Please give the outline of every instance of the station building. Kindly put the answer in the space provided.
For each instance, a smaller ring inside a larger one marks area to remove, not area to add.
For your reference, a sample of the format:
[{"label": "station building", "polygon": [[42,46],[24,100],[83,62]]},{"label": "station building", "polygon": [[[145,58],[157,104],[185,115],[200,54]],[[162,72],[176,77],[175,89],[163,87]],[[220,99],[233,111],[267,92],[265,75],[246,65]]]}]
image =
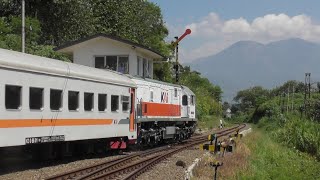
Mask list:
[{"label": "station building", "polygon": [[153,65],[155,61],[164,61],[164,56],[148,47],[117,37],[105,34],[98,34],[67,43],[54,49],[58,52],[64,53],[72,57],[72,62],[78,64],[103,69],[108,69],[122,73],[140,77],[149,78],[153,79]]}]

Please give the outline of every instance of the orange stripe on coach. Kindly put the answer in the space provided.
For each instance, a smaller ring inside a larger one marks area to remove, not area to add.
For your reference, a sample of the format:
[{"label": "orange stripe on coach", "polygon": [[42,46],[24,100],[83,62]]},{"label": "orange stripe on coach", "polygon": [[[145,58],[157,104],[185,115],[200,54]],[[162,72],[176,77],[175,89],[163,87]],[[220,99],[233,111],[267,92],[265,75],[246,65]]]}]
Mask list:
[{"label": "orange stripe on coach", "polygon": [[166,104],[147,102],[143,102],[142,105],[142,111],[144,116],[181,116],[181,109],[180,105],[170,104]]},{"label": "orange stripe on coach", "polygon": [[111,119],[51,119],[14,119],[10,120],[0,120],[0,128],[9,128],[28,127],[34,127],[53,126],[74,126],[93,125],[108,125],[112,124],[113,120]]}]

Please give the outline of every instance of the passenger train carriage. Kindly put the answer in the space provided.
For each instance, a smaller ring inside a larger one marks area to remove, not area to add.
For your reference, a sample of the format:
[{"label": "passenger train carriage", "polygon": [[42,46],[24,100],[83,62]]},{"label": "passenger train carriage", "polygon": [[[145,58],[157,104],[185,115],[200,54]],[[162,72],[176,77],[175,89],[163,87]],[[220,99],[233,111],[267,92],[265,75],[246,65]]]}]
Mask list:
[{"label": "passenger train carriage", "polygon": [[156,144],[169,139],[180,139],[189,137],[193,132],[196,124],[195,113],[195,95],[186,87],[153,80],[134,77],[107,70],[103,70],[32,55],[0,49],[0,148],[11,147],[21,147],[34,153],[45,152],[52,154],[69,154],[76,150],[89,153],[99,149],[124,149],[129,144]]}]

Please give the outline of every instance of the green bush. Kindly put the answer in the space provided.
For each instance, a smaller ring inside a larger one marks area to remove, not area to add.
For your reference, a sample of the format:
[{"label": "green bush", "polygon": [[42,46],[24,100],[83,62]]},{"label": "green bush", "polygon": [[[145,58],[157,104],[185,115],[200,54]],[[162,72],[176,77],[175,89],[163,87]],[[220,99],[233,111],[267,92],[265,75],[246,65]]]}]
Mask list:
[{"label": "green bush", "polygon": [[320,124],[309,120],[303,119],[305,118],[301,119],[297,116],[295,115],[290,115],[289,117],[288,115],[288,120],[285,124],[283,128],[279,128],[274,134],[279,141],[284,143],[296,149],[300,150],[300,151],[309,153],[315,156],[320,160]]}]

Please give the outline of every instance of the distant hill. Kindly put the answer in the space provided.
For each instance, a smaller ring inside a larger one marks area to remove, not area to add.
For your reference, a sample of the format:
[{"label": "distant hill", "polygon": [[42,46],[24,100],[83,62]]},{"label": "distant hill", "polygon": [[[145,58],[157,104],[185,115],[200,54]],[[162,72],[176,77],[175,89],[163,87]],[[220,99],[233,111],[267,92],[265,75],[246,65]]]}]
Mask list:
[{"label": "distant hill", "polygon": [[253,86],[260,85],[269,88],[279,85],[288,80],[297,80],[304,81],[304,72],[311,72],[311,81],[320,81],[320,44],[317,44],[300,39],[288,39],[274,42],[267,44],[263,44],[252,41],[240,41],[234,44],[217,54],[204,58],[198,59],[189,64],[193,70],[199,71],[204,76],[214,83],[221,86],[224,92],[224,100],[231,101],[237,91]]}]

